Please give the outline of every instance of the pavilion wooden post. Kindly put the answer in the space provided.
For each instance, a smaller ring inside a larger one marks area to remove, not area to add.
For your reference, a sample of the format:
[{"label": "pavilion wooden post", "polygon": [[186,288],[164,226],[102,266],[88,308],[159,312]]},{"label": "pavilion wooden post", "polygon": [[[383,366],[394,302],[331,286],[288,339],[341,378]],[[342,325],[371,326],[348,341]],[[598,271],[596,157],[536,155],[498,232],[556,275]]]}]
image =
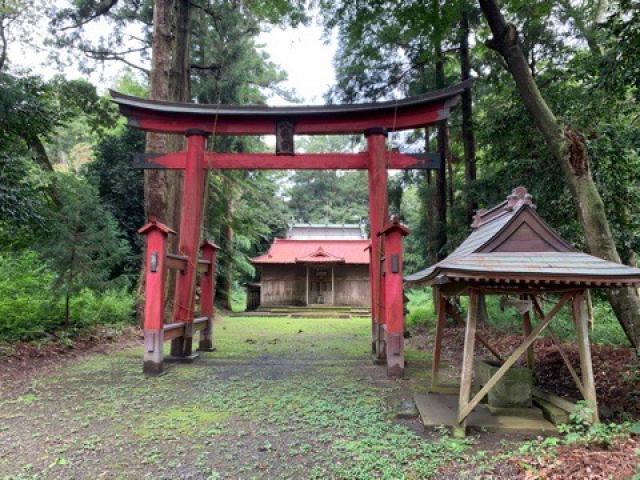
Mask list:
[{"label": "pavilion wooden post", "polygon": [[384,335],[383,327],[385,323],[384,310],[382,303],[382,274],[381,267],[384,245],[384,238],[379,235],[387,218],[388,212],[387,179],[386,152],[386,131],[381,128],[372,128],[364,132],[367,140],[369,160],[368,171],[369,205],[371,252],[370,271],[372,327],[372,348],[377,360],[383,360],[386,353],[383,344]]},{"label": "pavilion wooden post", "polygon": [[166,269],[167,238],[170,233],[176,233],[165,225],[152,219],[140,229],[139,233],[146,236],[145,269],[145,286],[144,294],[145,298],[144,313],[144,349],[143,372],[148,375],[159,375],[164,371],[163,356],[163,344],[164,304]]},{"label": "pavilion wooden post", "polygon": [[[465,419],[484,397],[500,380],[504,375],[526,351],[548,325],[560,309],[564,305],[572,298],[575,292],[566,292],[551,310],[538,324],[528,337],[527,336],[523,343],[517,347],[481,389],[476,393],[471,401],[463,400],[463,383],[461,378],[461,389],[458,416],[458,423],[462,424]],[[463,376],[466,368],[472,369],[473,357],[468,358],[466,354],[467,335],[469,334],[469,319],[465,336],[465,353],[463,356]],[[474,303],[470,295],[470,304],[469,313],[471,316],[471,307]],[[473,327],[475,334],[475,321]],[[464,399],[469,399],[467,394]],[[477,316],[477,305],[475,307]]]},{"label": "pavilion wooden post", "polygon": [[437,318],[436,322],[436,330],[434,342],[434,350],[432,364],[431,391],[436,389],[438,385],[438,380],[441,358],[442,339],[444,331],[446,320],[447,300],[437,287],[433,287],[434,296],[436,303]]},{"label": "pavilion wooden post", "polygon": [[390,222],[380,234],[385,237],[384,284],[383,294],[385,326],[384,324],[387,371],[388,376],[401,377],[404,373],[405,364],[404,359],[404,330],[405,326],[404,311],[403,270],[403,237],[409,234],[408,228],[399,222],[398,216],[394,216]]},{"label": "pavilion wooden post", "polygon": [[[522,314],[523,322],[523,328],[525,337],[530,335],[532,330],[531,317],[530,311],[528,310]],[[527,350],[527,366],[533,373],[535,366],[535,359],[534,342]],[[526,300],[528,296],[524,295],[520,297],[522,300]],[[530,302],[533,304],[533,301]]]},{"label": "pavilion wooden post", "polygon": [[201,315],[207,317],[207,322],[205,328],[200,331],[200,337],[198,351],[214,351],[215,349],[213,342],[213,324],[215,316],[215,299],[216,277],[216,270],[217,250],[220,248],[211,241],[206,241],[201,245],[202,259],[209,262],[207,271],[202,273],[200,279],[200,311]]},{"label": "pavilion wooden post", "polygon": [[[471,288],[469,291],[469,302],[465,332],[459,398],[459,411],[469,406],[472,384],[476,328],[480,302],[479,293],[476,289]],[[454,436],[466,436],[466,414],[463,418],[458,417],[458,425],[454,429]]]},{"label": "pavilion wooden post", "polygon": [[572,305],[572,312],[576,329],[580,360],[582,378],[583,394],[584,398],[590,405],[593,410],[593,422],[599,422],[595,384],[589,339],[589,319],[585,299],[585,292],[581,291],[575,295]]},{"label": "pavilion wooden post", "polygon": [[173,321],[185,324],[184,335],[172,340],[171,354],[176,360],[190,361],[197,357],[192,352],[193,326],[195,295],[195,287],[203,204],[203,197],[206,174],[204,159],[205,155],[206,141],[208,133],[202,130],[192,129],[185,132],[187,139],[186,166],[184,170],[180,228],[179,235],[179,254],[187,257],[187,264],[185,269],[177,275],[173,316]]}]

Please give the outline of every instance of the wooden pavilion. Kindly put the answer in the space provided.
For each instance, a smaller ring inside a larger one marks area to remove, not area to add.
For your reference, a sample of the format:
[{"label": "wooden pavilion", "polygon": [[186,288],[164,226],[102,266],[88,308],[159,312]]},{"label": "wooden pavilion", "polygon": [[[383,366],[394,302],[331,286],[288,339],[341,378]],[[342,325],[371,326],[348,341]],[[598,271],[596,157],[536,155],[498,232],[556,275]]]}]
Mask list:
[{"label": "wooden pavilion", "polygon": [[[588,288],[614,288],[640,285],[640,269],[610,262],[578,251],[559,236],[537,213],[531,197],[524,187],[517,187],[505,201],[488,210],[482,209],[477,212],[472,223],[472,234],[448,257],[424,270],[405,277],[405,281],[410,285],[429,285],[434,288],[437,301],[437,324],[432,369],[432,387],[437,385],[443,332],[447,314],[461,323],[465,323],[451,298],[463,295],[470,297],[465,328],[464,345],[456,425],[464,431],[468,416],[526,351],[528,367],[533,368],[534,356],[533,345],[545,328],[557,348],[584,399],[591,403],[594,410],[593,422],[599,420],[588,332],[588,317],[585,299]],[[483,295],[516,296],[514,302],[523,318],[525,339],[505,360],[476,330],[480,301]],[[580,375],[571,365],[550,325],[553,318],[564,305],[570,305],[576,331],[580,362]],[[499,368],[471,399],[475,340],[484,344],[499,361]],[[549,312],[544,312],[539,298],[543,295],[559,295],[559,299]],[[531,320],[532,313],[539,319],[534,329]]]}]

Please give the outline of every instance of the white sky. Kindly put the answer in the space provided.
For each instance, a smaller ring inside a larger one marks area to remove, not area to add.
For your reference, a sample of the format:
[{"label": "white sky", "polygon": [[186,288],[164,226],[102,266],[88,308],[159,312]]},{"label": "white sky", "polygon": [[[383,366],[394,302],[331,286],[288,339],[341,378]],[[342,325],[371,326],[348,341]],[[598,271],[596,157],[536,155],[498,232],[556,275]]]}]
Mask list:
[{"label": "white sky", "polygon": [[[287,72],[288,78],[284,85],[287,89],[294,89],[298,97],[306,104],[325,104],[323,96],[335,81],[335,71],[333,65],[333,59],[336,49],[336,40],[333,35],[328,41],[323,40],[323,28],[314,24],[293,29],[273,29],[269,32],[262,33],[258,38],[258,42],[264,45],[265,50],[270,56],[273,61]],[[268,102],[274,106],[288,103],[280,98],[272,98]]]},{"label": "white sky", "polygon": [[[324,103],[323,96],[334,82],[335,74],[332,61],[336,50],[336,41],[335,36],[328,40],[324,39],[322,27],[314,23],[296,28],[274,28],[260,34],[257,40],[274,62],[287,73],[288,79],[283,86],[289,90],[293,90],[298,98],[305,104]],[[86,77],[78,68],[79,61],[72,61],[70,65],[60,70],[48,58],[49,50],[43,46],[44,35],[32,35],[30,31],[25,42],[10,42],[9,58],[12,69],[28,69],[47,78],[61,72],[68,78]],[[102,91],[112,86],[122,73],[124,66],[118,62],[107,62],[87,78]],[[96,38],[108,32],[109,26],[98,21],[91,29]],[[47,18],[40,18],[31,28],[35,31],[47,32]],[[268,98],[268,104],[279,105],[289,103],[279,97]]]}]

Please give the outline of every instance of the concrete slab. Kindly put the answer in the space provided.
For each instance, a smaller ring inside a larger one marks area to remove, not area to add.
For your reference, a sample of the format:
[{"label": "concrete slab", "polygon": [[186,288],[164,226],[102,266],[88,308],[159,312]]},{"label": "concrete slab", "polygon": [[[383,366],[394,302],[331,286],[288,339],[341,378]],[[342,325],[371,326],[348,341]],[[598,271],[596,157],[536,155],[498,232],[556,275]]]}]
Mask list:
[{"label": "concrete slab", "polygon": [[[512,431],[532,433],[556,433],[555,426],[544,418],[541,410],[537,408],[517,409],[504,409],[498,414],[492,414],[487,405],[480,404],[469,416],[467,422],[468,426],[486,429],[493,431]],[[415,394],[414,399],[422,422],[425,427],[449,426],[457,426],[458,397],[453,395],[430,393],[428,394]]]}]

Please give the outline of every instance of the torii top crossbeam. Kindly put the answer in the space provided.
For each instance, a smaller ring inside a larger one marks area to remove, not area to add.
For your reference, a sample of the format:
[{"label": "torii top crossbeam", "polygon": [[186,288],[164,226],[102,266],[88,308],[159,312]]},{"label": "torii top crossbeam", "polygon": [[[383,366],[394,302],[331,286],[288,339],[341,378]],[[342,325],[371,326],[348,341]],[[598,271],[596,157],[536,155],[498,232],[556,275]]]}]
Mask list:
[{"label": "torii top crossbeam", "polygon": [[176,103],[138,98],[111,91],[112,100],[119,105],[121,113],[127,117],[130,125],[146,131],[181,134],[194,129],[222,135],[256,135],[275,134],[277,122],[291,122],[297,134],[358,134],[372,128],[383,128],[389,130],[400,130],[420,128],[448,118],[452,107],[457,103],[459,96],[469,85],[468,81],[447,88],[430,92],[426,94],[405,99],[370,103],[333,105],[272,107],[260,105],[227,105]]}]

